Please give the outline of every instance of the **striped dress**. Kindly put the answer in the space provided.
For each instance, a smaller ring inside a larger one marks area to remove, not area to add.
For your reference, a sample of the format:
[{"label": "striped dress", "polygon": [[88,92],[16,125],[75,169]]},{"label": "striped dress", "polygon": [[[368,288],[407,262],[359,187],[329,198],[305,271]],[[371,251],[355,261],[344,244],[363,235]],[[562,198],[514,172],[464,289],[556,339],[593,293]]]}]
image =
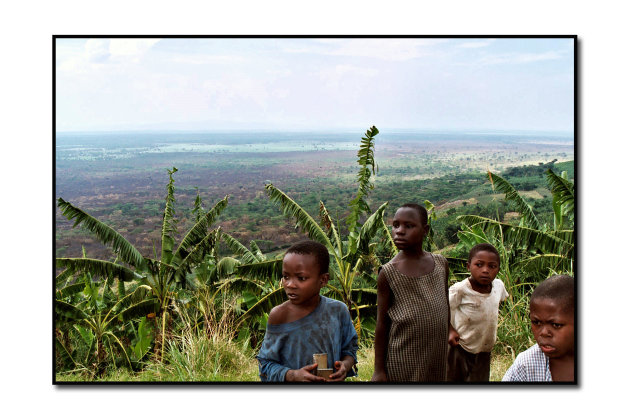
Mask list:
[{"label": "striped dress", "polygon": [[410,277],[398,271],[391,262],[382,266],[391,290],[388,314],[391,321],[388,339],[386,365],[388,381],[397,382],[440,382],[446,380],[448,345],[448,320],[449,315],[448,292],[446,276],[446,258],[437,254],[432,254],[435,265],[432,272],[418,277]]}]

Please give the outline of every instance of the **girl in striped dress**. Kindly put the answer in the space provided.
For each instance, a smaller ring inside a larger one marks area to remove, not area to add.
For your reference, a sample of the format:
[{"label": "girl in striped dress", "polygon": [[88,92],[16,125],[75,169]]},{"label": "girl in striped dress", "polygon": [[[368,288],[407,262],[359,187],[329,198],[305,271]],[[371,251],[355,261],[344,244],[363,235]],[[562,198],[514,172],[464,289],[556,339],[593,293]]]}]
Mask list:
[{"label": "girl in striped dress", "polygon": [[428,232],[428,216],[425,208],[416,204],[406,204],[397,210],[393,221],[392,234],[394,242],[400,252],[379,271],[377,283],[377,323],[375,333],[375,367],[372,381],[405,382],[441,382],[446,380],[450,312],[448,298],[448,263],[443,256],[427,252],[422,249],[423,241]]}]

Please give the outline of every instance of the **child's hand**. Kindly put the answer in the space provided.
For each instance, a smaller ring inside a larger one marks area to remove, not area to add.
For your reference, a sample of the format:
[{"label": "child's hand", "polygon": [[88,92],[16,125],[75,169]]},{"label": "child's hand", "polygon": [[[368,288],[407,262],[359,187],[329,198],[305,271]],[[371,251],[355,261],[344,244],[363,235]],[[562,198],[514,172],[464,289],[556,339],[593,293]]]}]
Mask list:
[{"label": "child's hand", "polygon": [[285,381],[290,382],[322,382],[326,380],[311,373],[317,367],[317,363],[313,363],[315,364],[305,366],[300,369],[296,370],[289,370],[285,377]]},{"label": "child's hand", "polygon": [[348,368],[347,368],[345,363],[343,363],[340,361],[335,361],[334,364],[335,372],[332,374],[328,376],[330,377],[326,380],[329,381],[341,381],[345,380],[346,377],[348,372]]},{"label": "child's hand", "polygon": [[449,332],[448,343],[453,347],[458,345],[460,337],[456,330],[451,326],[449,326]]}]

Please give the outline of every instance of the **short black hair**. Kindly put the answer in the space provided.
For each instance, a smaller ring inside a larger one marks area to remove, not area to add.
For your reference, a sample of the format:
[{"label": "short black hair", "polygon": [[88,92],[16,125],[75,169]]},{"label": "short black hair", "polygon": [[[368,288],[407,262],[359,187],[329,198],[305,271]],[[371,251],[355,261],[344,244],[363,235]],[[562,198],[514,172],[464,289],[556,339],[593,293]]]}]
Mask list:
[{"label": "short black hair", "polygon": [[470,263],[473,257],[479,252],[485,251],[488,252],[494,253],[497,257],[500,266],[500,256],[498,250],[492,245],[488,243],[482,243],[474,246],[470,249],[468,258],[467,262]]},{"label": "short black hair", "polygon": [[426,226],[428,222],[428,214],[426,209],[422,206],[418,204],[414,203],[405,203],[407,204],[403,204],[400,208],[411,208],[416,210],[419,214],[422,224]]},{"label": "short black hair", "polygon": [[531,296],[530,302],[539,299],[550,299],[558,302],[563,310],[564,311],[573,313],[574,307],[574,277],[567,275],[555,275],[543,281],[536,287]]},{"label": "short black hair", "polygon": [[315,258],[319,267],[319,275],[324,274],[329,272],[329,267],[330,259],[328,250],[325,246],[318,242],[310,240],[304,240],[293,245],[288,248],[285,255],[290,253],[302,255],[313,255]]}]

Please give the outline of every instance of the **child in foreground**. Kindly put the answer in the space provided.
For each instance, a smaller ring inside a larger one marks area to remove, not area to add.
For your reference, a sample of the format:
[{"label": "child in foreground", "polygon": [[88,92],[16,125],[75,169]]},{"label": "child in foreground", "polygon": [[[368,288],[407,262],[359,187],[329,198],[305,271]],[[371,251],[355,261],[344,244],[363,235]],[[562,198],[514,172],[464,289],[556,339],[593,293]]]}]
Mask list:
[{"label": "child in foreground", "polygon": [[[286,382],[308,382],[343,381],[348,376],[356,375],[353,368],[356,363],[357,333],[352,323],[348,309],[343,303],[320,295],[320,289],[329,281],[329,254],[325,246],[315,241],[303,241],[290,247],[284,256],[282,268],[282,285],[289,300],[273,308],[269,314],[266,333],[258,356],[260,377],[262,381]],[[327,353],[329,360],[334,360],[333,366],[318,366],[313,361],[313,354]],[[327,378],[318,377],[314,372],[317,367],[321,369],[333,368],[334,372]]]},{"label": "child in foreground", "polygon": [[574,382],[574,278],[567,275],[557,275],[549,278],[538,285],[532,294],[530,301],[530,317],[532,331],[537,343],[519,355],[503,377],[502,381],[531,382]]},{"label": "child in foreground", "polygon": [[411,382],[441,382],[446,380],[446,371],[450,315],[448,299],[448,263],[443,256],[422,250],[423,240],[428,232],[428,216],[425,208],[416,204],[405,204],[396,211],[393,221],[392,234],[394,243],[400,251],[395,257],[382,267],[377,279],[377,323],[375,331],[375,363],[372,381]]},{"label": "child in foreground", "polygon": [[488,382],[490,375],[490,361],[491,351],[495,343],[498,320],[498,311],[500,303],[509,296],[502,281],[496,278],[500,267],[500,259],[499,254],[495,247],[490,244],[485,243],[476,245],[470,250],[467,265],[470,274],[468,278],[451,286],[449,290],[449,299],[451,314],[451,326],[449,334],[448,374],[448,381],[463,382]]}]

